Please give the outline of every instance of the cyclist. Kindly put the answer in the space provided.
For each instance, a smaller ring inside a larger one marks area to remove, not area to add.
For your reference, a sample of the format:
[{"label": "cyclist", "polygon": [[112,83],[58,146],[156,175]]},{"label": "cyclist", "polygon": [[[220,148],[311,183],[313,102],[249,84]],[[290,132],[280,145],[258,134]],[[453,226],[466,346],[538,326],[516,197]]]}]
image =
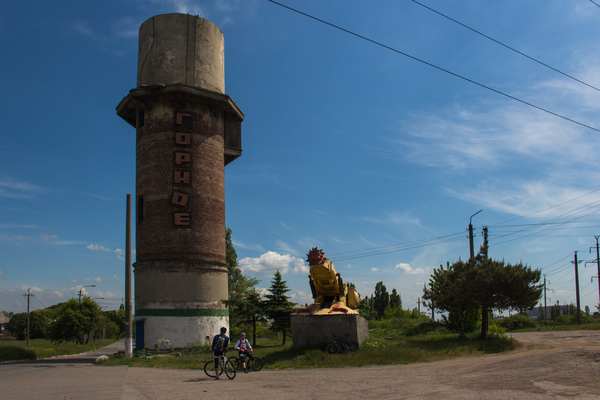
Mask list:
[{"label": "cyclist", "polygon": [[[226,350],[229,343],[229,338],[226,336],[227,328],[221,326],[220,330],[220,334],[215,336],[212,343],[212,350],[213,354],[215,371],[218,371],[219,365],[219,357],[223,355]],[[216,379],[219,379],[218,372],[216,375]]]},{"label": "cyclist", "polygon": [[[250,367],[254,360],[253,354],[252,356],[253,349],[249,342],[246,338],[246,333],[242,332],[239,339],[235,344],[234,349],[238,350],[240,359],[244,368],[244,373],[250,372]],[[246,365],[245,358],[247,355],[250,359],[247,366]]]}]

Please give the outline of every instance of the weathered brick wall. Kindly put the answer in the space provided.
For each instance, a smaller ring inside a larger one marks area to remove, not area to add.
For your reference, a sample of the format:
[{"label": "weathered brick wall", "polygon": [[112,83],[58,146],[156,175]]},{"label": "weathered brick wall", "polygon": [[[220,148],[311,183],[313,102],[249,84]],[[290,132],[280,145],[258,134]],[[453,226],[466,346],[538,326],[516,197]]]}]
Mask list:
[{"label": "weathered brick wall", "polygon": [[[136,231],[137,253],[137,261],[176,260],[225,265],[225,202],[223,146],[224,114],[207,105],[190,102],[183,104],[173,104],[177,98],[161,96],[153,99],[150,110],[144,112],[143,125],[137,129],[137,176],[136,181],[137,197],[143,196],[143,215],[139,216]],[[189,220],[186,225],[177,225],[176,214],[186,214]],[[177,133],[189,134],[189,142],[177,143],[176,138]],[[176,122],[178,111],[181,116],[181,125]]]}]

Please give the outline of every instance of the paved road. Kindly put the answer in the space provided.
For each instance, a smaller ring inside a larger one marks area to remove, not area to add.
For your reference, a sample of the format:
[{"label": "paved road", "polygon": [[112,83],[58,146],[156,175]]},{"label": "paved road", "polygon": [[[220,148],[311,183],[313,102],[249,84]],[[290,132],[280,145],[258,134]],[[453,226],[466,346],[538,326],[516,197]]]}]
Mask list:
[{"label": "paved road", "polygon": [[600,330],[513,334],[524,345],[522,349],[507,354],[478,356],[421,364],[302,370],[263,371],[249,374],[238,374],[234,380],[212,380],[198,370],[176,370],[118,367],[98,367],[91,364],[98,355],[115,352],[115,348],[106,348],[89,354],[56,359],[14,363],[0,365],[0,399],[74,399],[140,400],[177,399],[355,399],[509,399],[600,399]]}]

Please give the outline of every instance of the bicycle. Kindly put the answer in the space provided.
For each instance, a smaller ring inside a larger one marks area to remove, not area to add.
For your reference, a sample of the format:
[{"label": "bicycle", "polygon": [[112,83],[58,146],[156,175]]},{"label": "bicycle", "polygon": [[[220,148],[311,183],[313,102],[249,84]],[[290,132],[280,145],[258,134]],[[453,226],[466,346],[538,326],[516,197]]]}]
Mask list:
[{"label": "bicycle", "polygon": [[[336,334],[333,334],[334,338],[333,343],[329,344],[326,348],[326,352],[331,355],[333,354],[337,354],[345,351],[348,355],[352,353],[358,349],[358,345],[353,341],[347,342],[337,337]],[[346,338],[350,335],[347,333]]]},{"label": "bicycle", "polygon": [[226,349],[222,355],[218,356],[218,365],[215,369],[214,359],[207,362],[204,366],[204,371],[206,375],[213,378],[218,378],[224,371],[227,377],[227,378],[231,380],[235,378],[237,368],[235,364],[229,359],[225,355],[227,351]]},{"label": "bicycle", "polygon": [[[260,371],[263,367],[264,366],[264,362],[260,357],[254,356],[254,360],[252,364],[251,366],[250,364],[250,369],[252,372],[256,372]],[[241,368],[242,362],[238,357],[232,357],[228,359],[233,362],[235,366],[237,371]],[[248,360],[246,360],[247,364]]]}]

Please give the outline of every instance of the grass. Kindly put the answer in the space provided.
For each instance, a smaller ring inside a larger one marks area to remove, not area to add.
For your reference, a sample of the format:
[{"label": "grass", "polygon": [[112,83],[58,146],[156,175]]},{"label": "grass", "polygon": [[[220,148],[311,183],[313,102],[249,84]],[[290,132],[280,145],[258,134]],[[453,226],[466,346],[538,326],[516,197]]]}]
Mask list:
[{"label": "grass", "polygon": [[0,361],[25,360],[31,360],[47,358],[62,355],[77,354],[98,349],[115,342],[115,339],[97,340],[90,343],[91,344],[77,345],[72,342],[59,345],[53,343],[46,339],[33,339],[29,341],[30,346],[27,348],[27,342],[15,340],[9,341],[5,341],[0,344]]},{"label": "grass", "polygon": [[[520,346],[515,340],[505,337],[483,340],[476,339],[476,334],[460,340],[456,334],[432,334],[420,336],[406,337],[399,334],[390,336],[391,331],[384,332],[371,332],[371,338],[363,343],[360,350],[352,354],[328,355],[322,348],[298,350],[292,348],[291,339],[283,346],[281,340],[267,339],[259,340],[254,353],[265,361],[265,369],[315,368],[377,365],[406,364],[418,362],[426,362],[451,358],[501,352],[514,349]],[[124,365],[140,367],[202,369],[205,363],[213,359],[209,346],[203,346],[185,352],[180,356],[173,354],[152,355],[146,358],[138,357],[127,359],[120,357],[112,357],[101,365],[107,366]],[[231,350],[228,355],[237,356],[237,352]]]}]

